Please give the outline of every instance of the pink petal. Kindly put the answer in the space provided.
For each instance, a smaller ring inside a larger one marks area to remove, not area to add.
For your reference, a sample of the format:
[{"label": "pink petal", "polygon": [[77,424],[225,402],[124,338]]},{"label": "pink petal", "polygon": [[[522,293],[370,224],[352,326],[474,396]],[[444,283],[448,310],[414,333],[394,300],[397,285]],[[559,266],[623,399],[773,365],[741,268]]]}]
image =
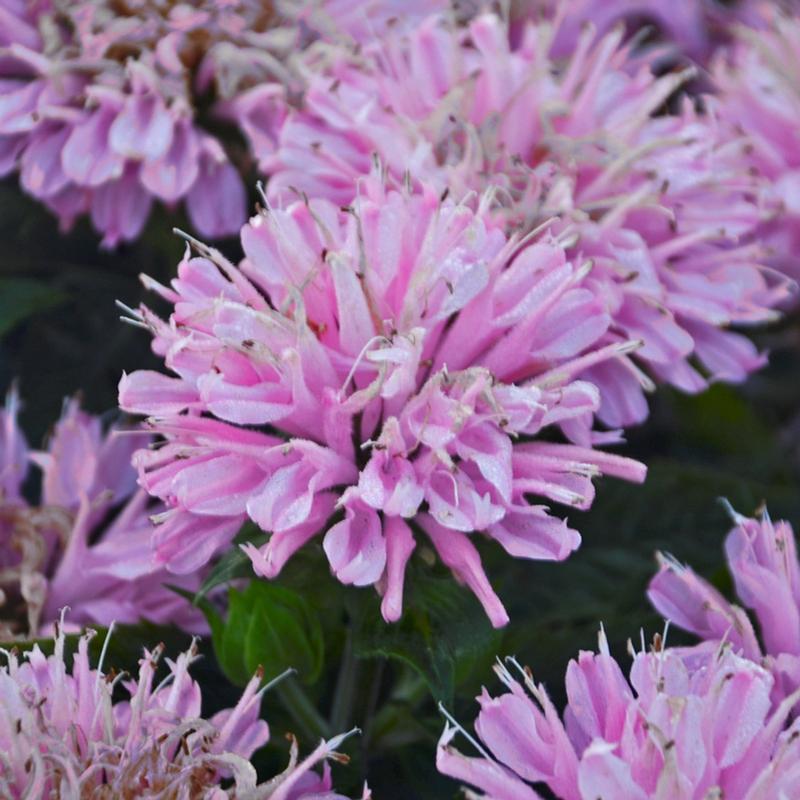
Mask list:
[{"label": "pink petal", "polygon": [[736,649],[740,649],[747,657],[756,659],[760,658],[760,649],[750,622],[742,610],[733,606],[713,587],[687,567],[683,567],[671,560],[662,558],[659,572],[651,581],[647,591],[648,597],[657,610],[673,623],[704,638],[731,641]]},{"label": "pink petal", "polygon": [[416,545],[411,529],[402,519],[396,516],[389,516],[384,519],[384,533],[386,541],[387,560],[386,567],[386,588],[381,605],[382,616],[388,622],[396,622],[402,614],[403,588],[406,565]]},{"label": "pink petal", "polygon": [[141,183],[153,194],[165,202],[173,202],[185,196],[198,177],[199,172],[200,149],[197,135],[189,121],[181,120],[175,123],[171,144],[167,152],[158,159],[143,163],[140,174]]},{"label": "pink petal", "polygon": [[164,156],[171,144],[173,133],[173,117],[164,105],[160,97],[152,94],[136,94],[128,97],[122,109],[116,117],[109,130],[109,146],[120,156],[129,159],[154,161]]},{"label": "pink petal", "polygon": [[324,539],[323,546],[332,570],[342,583],[363,586],[376,583],[383,574],[387,559],[386,546],[381,527],[381,522],[376,512],[359,501],[352,501],[345,506],[346,518],[329,529]]},{"label": "pink petal", "polygon": [[186,200],[188,214],[193,225],[203,237],[220,238],[237,234],[247,220],[246,210],[247,200],[244,184],[237,170],[229,163],[216,164],[207,159],[202,162],[199,176],[189,190]]},{"label": "pink petal", "polygon": [[21,171],[20,182],[27,191],[37,197],[46,197],[54,195],[66,186],[69,180],[61,168],[61,153],[70,131],[66,125],[39,129],[31,138],[21,158]]},{"label": "pink petal", "polygon": [[614,754],[615,746],[599,741],[589,747],[581,760],[579,768],[579,786],[582,797],[601,798],[618,798],[626,800],[648,800],[648,794],[633,781],[630,766]]},{"label": "pink petal", "polygon": [[94,191],[91,204],[91,216],[93,225],[104,234],[103,245],[109,248],[116,247],[120,241],[131,241],[139,236],[147,220],[151,205],[151,198],[142,188],[137,177],[135,167],[129,167],[121,179],[105,183]]},{"label": "pink petal", "polygon": [[501,627],[508,623],[509,618],[501,601],[491,587],[481,564],[480,557],[477,550],[466,535],[457,531],[443,528],[429,516],[424,515],[420,521],[444,564],[450,568],[458,578],[464,582],[477,597],[494,627]]},{"label": "pink petal", "polygon": [[119,404],[122,409],[133,413],[161,415],[179,413],[196,404],[198,400],[197,390],[179,378],[171,378],[163,374],[147,370],[139,370],[129,375],[124,372],[119,384]]},{"label": "pink petal", "polygon": [[[83,122],[74,127],[65,144],[61,154],[62,169],[69,179],[80,185],[94,187],[121,178],[125,166],[124,159],[109,148],[109,129],[116,116],[116,109],[110,106],[103,105],[89,113]],[[105,197],[105,202],[112,201],[111,197]],[[113,213],[106,209],[105,215]]]}]

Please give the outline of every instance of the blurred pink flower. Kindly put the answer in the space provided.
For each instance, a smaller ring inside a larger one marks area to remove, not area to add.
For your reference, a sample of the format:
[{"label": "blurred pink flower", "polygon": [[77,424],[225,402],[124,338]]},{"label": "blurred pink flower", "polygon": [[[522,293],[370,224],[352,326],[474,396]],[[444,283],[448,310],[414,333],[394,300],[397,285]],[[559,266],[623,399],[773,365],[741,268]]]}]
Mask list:
[{"label": "blurred pink flower", "polygon": [[[136,474],[130,463],[132,454],[141,443],[141,437],[125,436],[113,430],[104,436],[98,419],[81,412],[75,400],[68,403],[45,452],[30,453],[17,425],[18,399],[13,391],[0,417],[0,639],[46,634],[64,606],[71,606],[71,623],[84,624],[134,623],[143,619],[162,624],[174,623],[193,632],[207,629],[200,613],[163,584],[174,584],[193,591],[199,587],[198,576],[177,578],[154,564],[150,547],[152,506],[146,493],[136,488]],[[21,490],[31,460],[42,470],[41,498],[37,504],[28,504]]]},{"label": "blurred pink flower", "polygon": [[[107,247],[139,236],[155,198],[170,207],[185,199],[191,221],[204,236],[214,237],[235,234],[246,219],[245,188],[229,152],[208,123],[222,115],[223,104],[231,103],[255,85],[270,86],[280,93],[286,75],[277,56],[289,49],[297,30],[275,26],[270,4],[252,0],[236,0],[195,6],[139,0],[123,4],[102,0],[40,0],[30,3],[4,0],[0,6],[0,173],[7,174],[18,164],[22,186],[54,211],[66,229],[80,213],[89,212]],[[271,120],[264,115],[248,119],[251,127]]]},{"label": "blurred pink flower", "polygon": [[761,176],[762,201],[769,211],[769,217],[756,232],[756,237],[769,245],[774,254],[771,263],[796,279],[800,278],[800,151],[800,97],[796,91],[800,75],[800,21],[796,16],[781,14],[776,7],[767,6],[769,27],[758,32],[741,28],[735,44],[719,53],[711,69],[716,91],[716,107],[719,117],[740,129],[748,137],[749,147],[747,164]]},{"label": "blurred pink flower", "polygon": [[777,702],[800,689],[800,566],[798,562],[795,538],[791,527],[786,521],[773,524],[765,510],[760,519],[745,518],[733,512],[736,524],[728,535],[725,545],[728,565],[739,598],[744,606],[753,611],[758,623],[761,645],[746,612],[726,600],[714,587],[687,567],[682,566],[672,558],[659,555],[660,570],[650,583],[647,595],[658,611],[674,624],[712,643],[729,642],[736,652],[763,665],[772,672],[775,679],[774,696]]},{"label": "blurred pink flower", "polygon": [[[194,646],[174,661],[167,659],[169,674],[154,686],[163,645],[143,654],[137,679],[103,673],[101,663],[95,671],[89,665],[88,646],[93,630],[81,637],[71,670],[66,669],[64,631],[59,624],[53,656],[45,656],[36,644],[21,663],[16,653],[6,653],[8,664],[0,669],[0,701],[4,713],[0,717],[0,794],[10,800],[50,797],[148,797],[175,800],[192,797],[207,800],[334,800],[327,766],[322,776],[312,771],[318,762],[339,757],[335,751],[345,736],[323,743],[300,763],[294,739],[288,769],[259,786],[255,770],[248,760],[269,738],[268,724],[259,718],[262,693],[259,674],[249,682],[235,708],[221,710],[208,720],[201,718],[201,687],[190,677],[189,668],[198,655]],[[120,682],[131,699],[113,701]],[[233,780],[230,788],[222,789],[221,779]]]},{"label": "blurred pink flower", "polygon": [[482,15],[464,30],[434,15],[410,33],[392,33],[358,48],[311,47],[302,60],[306,89],[301,107],[291,110],[280,130],[277,148],[261,154],[261,169],[272,176],[266,190],[273,205],[288,202],[298,191],[348,204],[377,156],[394,182],[427,183],[457,198],[482,196],[487,187],[495,187],[495,212],[510,230],[527,231],[557,215],[570,259],[594,263],[583,284],[599,298],[612,319],[606,342],[635,338],[645,342],[634,358],[641,369],[623,368],[613,360],[592,369],[585,376],[601,388],[601,419],[615,428],[641,422],[648,413],[643,392],[664,381],[690,393],[702,390],[713,380],[739,382],[766,360],[747,338],[729,328],[770,322],[791,290],[791,282],[764,267],[765,251],[745,238],[758,228],[766,213],[755,200],[760,184],[747,168],[745,139],[710,113],[698,113],[687,98],[670,114],[663,109],[691,75],[691,70],[654,77],[647,60],[636,68],[619,28],[600,38],[588,27],[567,59],[551,57],[559,23],[528,24],[517,48],[511,48],[503,22],[495,15]]},{"label": "blurred pink flower", "polygon": [[[150,428],[166,441],[135,456],[142,486],[170,506],[153,538],[157,560],[176,572],[192,572],[228,543],[247,517],[272,536],[264,547],[245,546],[257,573],[272,578],[297,549],[319,533],[333,573],[342,583],[376,587],[383,596],[383,617],[395,621],[401,614],[405,567],[421,532],[429,538],[444,564],[477,595],[494,625],[506,624],[507,614],[484,574],[471,534],[480,530],[518,558],[563,559],[579,545],[580,535],[531,497],[585,510],[593,501],[592,478],[603,473],[641,482],[646,472],[642,464],[596,450],[593,445],[619,441],[619,432],[594,432],[591,421],[601,399],[595,386],[574,376],[593,364],[627,357],[637,342],[602,343],[609,321],[596,297],[581,285],[586,269],[567,260],[558,241],[547,234],[532,242],[506,238],[484,211],[438,198],[434,192],[396,193],[372,178],[345,210],[323,199],[257,214],[241,232],[246,258],[238,269],[197,242],[202,258],[185,258],[171,287],[145,281],[175,307],[167,323],[142,306],[139,319],[155,333],[154,348],[177,378],[146,371],[122,376],[119,403],[126,410],[151,416]],[[568,443],[539,440],[544,428],[560,428]]]},{"label": "blurred pink flower", "polygon": [[[495,670],[509,691],[495,698],[485,689],[478,698],[481,708],[475,726],[480,741],[474,739],[449,717],[437,751],[438,770],[486,793],[474,796],[502,800],[536,800],[541,797],[533,786],[545,784],[559,800],[596,800],[600,798],[627,800],[697,800],[723,797],[727,800],[777,800],[795,796],[800,785],[800,720],[788,725],[789,712],[796,696],[773,709],[769,701],[773,678],[764,668],[724,647],[686,657],[681,650],[663,648],[658,637],[651,652],[635,653],[629,685],[601,633],[599,653],[583,652],[568,665],[566,676],[567,705],[562,723],[542,684],[535,684],[529,671],[519,668],[521,684],[499,663]],[[460,731],[480,754],[467,758],[450,744]]]}]

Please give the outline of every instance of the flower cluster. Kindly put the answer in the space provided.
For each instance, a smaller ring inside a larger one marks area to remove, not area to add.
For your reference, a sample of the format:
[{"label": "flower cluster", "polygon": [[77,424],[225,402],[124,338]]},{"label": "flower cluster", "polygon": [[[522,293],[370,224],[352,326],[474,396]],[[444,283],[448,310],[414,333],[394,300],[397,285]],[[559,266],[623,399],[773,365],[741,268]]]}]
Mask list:
[{"label": "flower cluster", "polygon": [[[166,441],[135,456],[142,485],[172,508],[155,534],[156,558],[173,571],[191,571],[227,543],[247,516],[272,536],[264,548],[246,547],[257,572],[272,578],[296,550],[319,532],[333,572],[343,584],[375,585],[382,592],[384,618],[395,621],[401,613],[404,569],[419,533],[425,532],[444,563],[477,594],[495,626],[508,621],[504,608],[488,583],[470,534],[481,530],[516,557],[562,560],[579,544],[579,535],[532,497],[586,509],[593,500],[592,478],[602,473],[639,481],[645,476],[642,464],[594,449],[595,444],[619,440],[619,433],[591,430],[600,397],[595,386],[574,376],[592,365],[625,357],[638,342],[602,343],[610,320],[595,296],[581,286],[586,267],[568,261],[557,239],[546,234],[534,242],[507,238],[482,207],[476,211],[430,192],[398,193],[373,179],[348,209],[320,199],[258,214],[242,232],[245,259],[239,269],[201,246],[204,257],[184,259],[171,288],[147,282],[175,307],[167,324],[143,306],[139,319],[155,332],[154,348],[178,378],[145,371],[122,377],[119,402],[124,409],[151,416],[150,427]],[[540,439],[539,434],[548,427],[560,429],[567,442]]]},{"label": "flower cluster", "polygon": [[729,533],[725,544],[728,566],[741,602],[755,613],[761,635],[762,647],[746,612],[726,600],[721,593],[689,568],[681,565],[672,558],[660,556],[660,570],[650,583],[648,596],[659,612],[672,623],[699,636],[714,646],[727,641],[737,653],[767,667],[775,678],[774,697],[779,700],[800,690],[800,570],[792,527],[786,522],[773,523],[765,510],[760,519],[747,518],[732,512],[736,525]]},{"label": "flower cluster", "polygon": [[[0,71],[0,172],[7,174],[18,162],[23,188],[45,203],[68,228],[77,215],[88,212],[107,246],[139,236],[155,198],[170,206],[184,200],[193,225],[207,237],[235,234],[247,216],[244,185],[222,138],[211,133],[215,119],[224,116],[225,103],[237,103],[247,134],[269,137],[269,96],[282,94],[280,62],[276,56],[290,45],[291,31],[273,29],[271,5],[254,0],[194,5],[137,0],[133,2],[41,0],[31,3],[4,0],[0,42],[4,46]],[[252,109],[257,99],[264,108],[257,114]]]},{"label": "flower cluster", "polygon": [[800,22],[796,17],[786,16],[772,8],[768,28],[757,32],[746,28],[741,28],[736,44],[719,53],[711,69],[716,89],[715,106],[719,116],[746,133],[749,142],[748,163],[762,178],[762,200],[770,214],[757,231],[757,236],[774,250],[773,262],[778,268],[796,278],[800,277],[800,180],[800,101],[796,89],[800,74]]},{"label": "flower cluster", "polygon": [[[628,800],[682,800],[720,798],[740,800],[771,800],[796,795],[800,779],[800,721],[787,722],[797,694],[773,708],[770,697],[774,681],[768,670],[733,653],[729,645],[688,656],[678,649],[664,649],[658,636],[651,651],[636,652],[628,683],[601,634],[599,653],[583,652],[568,665],[566,676],[567,703],[563,723],[542,685],[535,684],[528,670],[520,670],[525,689],[502,664],[495,669],[509,691],[495,698],[485,690],[478,698],[481,708],[475,726],[480,743],[450,720],[438,744],[437,763],[439,770],[486,793],[479,796],[499,800],[540,800],[534,785],[545,784],[557,800],[596,800],[600,798],[624,798]],[[480,753],[474,757],[463,756],[450,744],[460,730]]]},{"label": "flower cluster", "polygon": [[740,381],[765,361],[747,338],[728,328],[769,322],[792,288],[792,282],[766,268],[764,248],[747,240],[766,215],[759,203],[760,183],[748,168],[746,138],[708,112],[699,112],[687,97],[669,114],[663,109],[691,75],[691,70],[655,77],[649,60],[634,59],[620,29],[601,36],[586,27],[569,58],[552,55],[560,31],[558,21],[527,24],[515,48],[500,17],[483,14],[463,28],[434,15],[412,32],[391,33],[356,50],[342,46],[311,47],[302,61],[307,86],[301,107],[290,110],[279,131],[277,148],[261,157],[261,168],[271,176],[267,189],[269,200],[280,205],[298,191],[348,204],[377,156],[395,181],[430,184],[459,198],[494,187],[498,203],[494,212],[509,230],[525,232],[556,216],[572,261],[591,259],[595,267],[583,280],[613,318],[606,340],[642,339],[635,368],[612,361],[592,368],[584,375],[601,389],[601,419],[615,428],[641,422],[648,413],[643,391],[662,381],[689,392],[701,391],[711,381]]},{"label": "flower cluster", "polygon": [[[48,632],[64,606],[72,607],[71,621],[78,624],[134,623],[144,619],[157,623],[175,623],[192,632],[206,629],[200,614],[164,584],[174,584],[191,591],[199,586],[198,576],[172,576],[153,564],[150,543],[152,525],[147,494],[136,487],[136,474],[130,463],[132,452],[140,445],[141,437],[125,436],[114,430],[103,436],[100,421],[82,412],[75,401],[69,402],[50,439],[48,451],[30,453],[17,424],[18,399],[12,391],[0,416],[0,641]],[[42,470],[40,502],[29,504],[22,492],[30,461]]]},{"label": "flower cluster", "polygon": [[[345,800],[332,792],[328,764],[321,775],[313,769],[319,762],[340,757],[335,751],[345,736],[325,742],[299,763],[296,741],[292,743],[291,760],[286,770],[260,786],[249,757],[269,739],[269,727],[259,717],[262,693],[259,674],[250,681],[235,707],[218,712],[208,720],[201,718],[201,688],[190,676],[189,667],[198,656],[194,645],[173,662],[167,659],[168,675],[156,685],[156,673],[163,646],[143,654],[137,679],[102,673],[102,662],[95,671],[89,664],[88,646],[93,631],[81,637],[70,672],[66,667],[64,627],[58,625],[54,655],[46,656],[36,645],[21,662],[16,652],[6,654],[8,664],[0,668],[0,699],[4,711],[0,717],[0,794],[10,800],[46,797],[79,798],[163,798],[167,800],[316,800]],[[121,684],[131,699],[115,701],[114,695]],[[222,789],[222,779],[233,786]]]}]

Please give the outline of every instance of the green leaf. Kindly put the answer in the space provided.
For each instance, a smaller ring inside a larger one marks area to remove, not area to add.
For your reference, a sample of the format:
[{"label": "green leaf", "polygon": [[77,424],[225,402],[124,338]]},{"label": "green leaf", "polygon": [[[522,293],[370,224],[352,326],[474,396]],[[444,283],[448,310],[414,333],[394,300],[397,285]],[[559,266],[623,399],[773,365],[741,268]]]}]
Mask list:
[{"label": "green leaf", "polygon": [[501,635],[492,628],[475,598],[451,578],[432,576],[426,570],[409,568],[409,587],[407,592],[405,613],[398,623],[387,625],[375,607],[359,627],[355,644],[357,656],[390,658],[405,663],[424,679],[435,699],[451,706],[456,687],[464,682],[476,667],[487,667],[498,651]]},{"label": "green leaf", "polygon": [[317,618],[304,598],[296,592],[265,581],[255,580],[242,592],[232,588],[229,592],[229,606],[227,619],[212,626],[212,641],[221,667],[230,680],[239,685],[245,684],[260,665],[269,677],[275,675],[293,667],[304,682],[313,683],[319,676],[323,665],[324,647],[322,629]]},{"label": "green leaf", "polygon": [[244,659],[245,645],[249,619],[252,612],[251,606],[244,594],[233,589],[229,590],[229,601],[228,616],[217,637],[212,636],[212,641],[219,663],[227,677],[236,685],[245,685],[253,675],[253,671],[248,670]]},{"label": "green leaf", "polygon": [[30,278],[0,278],[0,336],[3,336],[28,317],[62,303],[67,299],[67,295],[44,282]]}]

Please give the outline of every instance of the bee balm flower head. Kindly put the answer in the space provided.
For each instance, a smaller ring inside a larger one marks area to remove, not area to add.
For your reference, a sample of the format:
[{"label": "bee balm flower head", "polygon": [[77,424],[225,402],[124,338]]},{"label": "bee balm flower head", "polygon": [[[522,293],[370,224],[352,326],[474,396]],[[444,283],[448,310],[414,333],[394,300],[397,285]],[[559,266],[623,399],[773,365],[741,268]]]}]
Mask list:
[{"label": "bee balm flower head", "polygon": [[[67,667],[63,626],[58,625],[53,656],[46,656],[37,645],[21,659],[15,652],[5,654],[8,663],[0,668],[0,698],[4,712],[0,721],[0,741],[3,757],[0,767],[0,792],[11,800],[45,797],[156,797],[174,800],[190,797],[211,800],[311,800],[343,797],[331,793],[330,773],[317,774],[312,768],[326,759],[339,757],[336,750],[344,735],[323,743],[300,763],[294,740],[287,770],[259,785],[254,767],[247,760],[269,739],[269,727],[259,716],[263,690],[259,690],[260,674],[251,679],[236,706],[203,719],[201,687],[190,677],[189,668],[198,656],[194,645],[174,661],[167,659],[168,673],[160,682],[155,677],[164,646],[145,652],[135,678],[114,677],[90,666],[88,651],[92,631],[81,637],[70,671]],[[117,697],[120,682],[129,696],[125,701]]]},{"label": "bee balm flower head", "polygon": [[634,59],[618,28],[599,37],[591,26],[584,28],[575,47],[564,57],[553,51],[562,20],[527,24],[518,45],[512,48],[502,19],[485,13],[462,29],[434,15],[412,32],[390,33],[360,49],[311,49],[303,60],[307,85],[302,104],[290,112],[280,129],[277,148],[262,160],[262,168],[272,176],[266,190],[274,202],[287,202],[295,190],[348,203],[377,153],[397,182],[414,178],[458,195],[497,187],[494,213],[509,230],[528,230],[557,215],[562,223],[570,260],[595,262],[584,284],[601,299],[612,320],[606,342],[640,338],[644,343],[634,358],[639,370],[611,361],[588,370],[585,377],[602,388],[601,419],[612,427],[634,425],[648,416],[644,390],[665,382],[692,393],[715,381],[739,382],[764,363],[764,356],[735,327],[772,321],[791,284],[765,267],[765,249],[747,240],[761,225],[760,182],[748,169],[746,138],[711,112],[701,112],[686,98],[675,100],[693,70],[654,76],[651,61]]},{"label": "bee balm flower head", "polygon": [[[17,425],[18,398],[12,390],[0,414],[0,639],[34,637],[48,631],[65,605],[73,606],[72,621],[81,624],[135,623],[143,619],[162,624],[175,623],[193,632],[206,630],[201,615],[164,584],[177,584],[190,591],[198,588],[198,575],[176,579],[153,561],[150,548],[152,503],[143,490],[137,490],[131,455],[143,439],[114,429],[104,434],[99,420],[81,411],[76,401],[68,402],[45,451],[31,453]],[[37,502],[29,502],[21,490],[32,461],[42,472],[41,494]]]},{"label": "bee balm flower head", "polygon": [[[247,216],[244,186],[234,163],[248,158],[218,133],[220,118],[233,114],[248,137],[269,140],[272,125],[279,117],[287,75],[276,55],[288,48],[297,32],[294,28],[276,28],[272,5],[254,0],[193,5],[138,1],[127,3],[54,0],[50,2],[4,3],[0,42],[3,46],[0,82],[0,172],[6,174],[19,164],[22,188],[45,203],[67,228],[77,216],[87,211],[109,247],[136,238],[142,230],[154,199],[171,206],[184,201],[193,225],[207,237],[235,234]],[[250,113],[258,98],[259,114]]]},{"label": "bee balm flower head", "polygon": [[[141,484],[172,507],[154,536],[157,557],[171,569],[189,571],[227,543],[247,516],[272,536],[264,548],[246,547],[257,572],[271,578],[310,537],[320,534],[332,571],[344,584],[375,585],[383,595],[383,615],[391,621],[401,615],[404,568],[420,536],[428,537],[444,563],[477,594],[495,625],[506,623],[505,610],[486,579],[473,540],[480,531],[515,556],[561,560],[579,545],[579,536],[542,502],[587,509],[593,498],[592,478],[601,472],[641,481],[643,466],[593,448],[619,435],[592,431],[592,418],[601,398],[593,385],[574,376],[590,365],[625,356],[637,343],[600,344],[610,321],[594,295],[580,286],[587,265],[569,263],[558,241],[547,235],[534,242],[509,241],[484,213],[428,192],[412,194],[390,191],[370,180],[352,206],[342,209],[326,200],[303,202],[257,215],[241,234],[246,257],[239,269],[201,247],[204,257],[184,259],[172,287],[154,287],[175,306],[168,323],[142,308],[141,319],[155,331],[154,347],[177,378],[146,371],[122,377],[119,402],[126,409],[151,416],[151,428],[165,439],[160,446],[137,454]],[[565,441],[540,440],[540,431],[560,428]]]},{"label": "bee balm flower head", "polygon": [[[450,718],[438,745],[437,764],[440,771],[484,792],[476,796],[501,800],[539,800],[535,786],[545,784],[559,800],[702,798],[730,797],[764,800],[791,796],[797,786],[797,760],[800,753],[800,722],[788,723],[789,713],[797,695],[773,709],[770,700],[773,678],[763,667],[722,647],[687,657],[678,649],[666,649],[658,636],[653,651],[636,653],[628,681],[601,636],[599,653],[583,652],[569,664],[566,675],[567,704],[563,723],[542,685],[534,683],[529,671],[520,669],[521,683],[501,664],[495,670],[509,691],[495,698],[485,688],[478,699],[481,709],[475,724],[477,741]],[[479,755],[466,757],[451,745],[460,731]]]},{"label": "bee balm flower head", "polygon": [[648,596],[659,612],[673,623],[711,642],[729,642],[734,650],[770,669],[775,679],[774,697],[778,700],[800,689],[800,566],[798,562],[795,537],[791,527],[785,520],[773,523],[765,510],[759,519],[745,517],[731,510],[735,523],[725,542],[727,561],[740,602],[754,613],[760,634],[760,640],[749,618],[743,609],[731,603],[705,580],[670,557],[659,556],[660,568],[650,583]]}]

